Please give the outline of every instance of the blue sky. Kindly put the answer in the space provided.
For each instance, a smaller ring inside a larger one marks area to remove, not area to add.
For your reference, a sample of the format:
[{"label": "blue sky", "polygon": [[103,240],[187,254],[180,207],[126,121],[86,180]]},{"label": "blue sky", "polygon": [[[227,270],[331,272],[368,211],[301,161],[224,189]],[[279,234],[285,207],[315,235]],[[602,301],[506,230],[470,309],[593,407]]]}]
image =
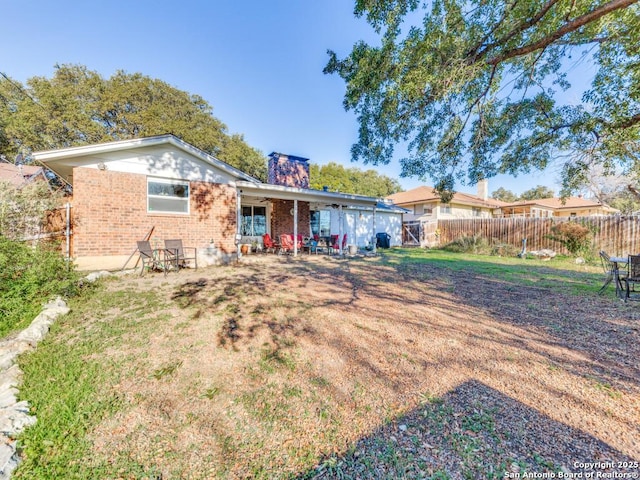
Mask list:
[{"label": "blue sky", "polygon": [[[70,0],[0,0],[3,17],[3,46],[0,50],[0,71],[23,83],[32,76],[52,77],[55,64],[82,64],[108,78],[117,70],[142,74],[165,81],[175,87],[201,96],[213,106],[215,116],[227,124],[230,133],[242,133],[249,144],[266,154],[275,151],[306,157],[319,164],[335,162],[364,169],[374,168],[381,173],[398,179],[405,190],[426,183],[417,179],[400,178],[397,162],[378,167],[350,162],[350,147],[358,139],[355,114],[343,110],[344,82],[337,76],[324,75],[322,71],[327,61],[327,48],[336,51],[340,57],[346,56],[357,40],[375,41],[376,36],[364,20],[353,17],[353,2],[349,0],[269,0],[236,2],[231,0],[214,2],[149,0],[94,2]],[[502,175],[489,180],[490,192],[501,186],[518,193],[538,185],[544,185],[558,191],[557,174],[550,169],[515,178]],[[461,191],[475,192],[475,187],[458,186]]]}]

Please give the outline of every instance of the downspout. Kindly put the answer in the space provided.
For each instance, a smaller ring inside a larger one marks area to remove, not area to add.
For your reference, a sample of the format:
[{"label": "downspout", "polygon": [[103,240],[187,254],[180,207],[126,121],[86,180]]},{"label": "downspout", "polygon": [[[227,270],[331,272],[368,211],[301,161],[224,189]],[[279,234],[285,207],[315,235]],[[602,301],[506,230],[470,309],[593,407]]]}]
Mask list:
[{"label": "downspout", "polygon": [[298,248],[297,242],[298,234],[298,200],[294,198],[293,218],[294,222],[293,235],[294,250],[293,251],[294,257],[297,256]]},{"label": "downspout", "polygon": [[66,259],[69,265],[70,263],[70,248],[71,226],[71,222],[70,217],[71,205],[68,201],[65,206],[66,212],[66,226],[65,230],[66,244]]}]

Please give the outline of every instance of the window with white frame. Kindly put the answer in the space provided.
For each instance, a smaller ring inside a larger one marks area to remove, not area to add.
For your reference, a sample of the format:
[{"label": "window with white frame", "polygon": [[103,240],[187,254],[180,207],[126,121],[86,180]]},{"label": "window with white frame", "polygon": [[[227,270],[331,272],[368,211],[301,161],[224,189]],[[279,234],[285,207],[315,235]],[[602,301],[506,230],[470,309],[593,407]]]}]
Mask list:
[{"label": "window with white frame", "polygon": [[331,232],[330,229],[330,211],[326,210],[315,210],[310,212],[310,227],[312,235],[329,236]]},{"label": "window with white frame", "polygon": [[266,226],[266,206],[254,206],[246,205],[242,206],[241,227],[241,234],[244,236],[261,236],[267,233]]},{"label": "window with white frame", "polygon": [[481,209],[478,207],[472,207],[472,215],[475,217],[480,217],[481,215]]},{"label": "window with white frame", "polygon": [[445,205],[444,204],[440,206],[440,212],[443,214],[451,214],[452,212],[451,204],[450,206],[449,204]]},{"label": "window with white frame", "polygon": [[189,214],[189,181],[154,178],[147,178],[147,209],[149,213],[158,213]]}]

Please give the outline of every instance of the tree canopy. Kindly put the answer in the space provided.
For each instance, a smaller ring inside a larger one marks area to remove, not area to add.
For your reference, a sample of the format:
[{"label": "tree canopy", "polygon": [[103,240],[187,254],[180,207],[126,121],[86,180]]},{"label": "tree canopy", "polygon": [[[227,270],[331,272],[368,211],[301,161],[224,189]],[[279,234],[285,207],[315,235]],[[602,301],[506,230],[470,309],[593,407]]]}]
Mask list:
[{"label": "tree canopy", "polygon": [[539,185],[537,186],[525,191],[520,195],[519,200],[532,200],[550,198],[554,197],[555,192],[551,189],[545,186]]},{"label": "tree canopy", "polygon": [[491,198],[505,202],[510,203],[514,202],[518,200],[518,196],[510,190],[504,188],[504,187],[500,187],[491,193]]},{"label": "tree canopy", "polygon": [[347,168],[334,162],[320,166],[316,164],[310,164],[310,187],[314,189],[321,189],[326,186],[333,191],[338,191],[344,193],[350,193],[376,197],[385,197],[402,190],[401,186],[397,180],[391,178],[380,174],[372,169],[364,171],[357,168]]},{"label": "tree canopy", "polygon": [[170,133],[214,156],[262,180],[266,180],[266,157],[246,143],[242,135],[230,135],[225,124],[213,116],[211,106],[202,98],[177,89],[160,80],[150,78],[139,73],[130,74],[120,70],[107,79],[81,65],[58,65],[52,78],[36,77],[28,79],[25,86],[5,76],[0,77],[0,153],[11,159],[18,153],[67,147]]},{"label": "tree canopy", "polygon": [[[355,16],[365,17],[382,39],[377,47],[360,40],[344,60],[331,50],[325,72],[339,75],[346,83],[344,107],[357,113],[360,136],[352,148],[352,158],[376,165],[388,163],[398,144],[406,145],[406,155],[401,160],[402,176],[430,177],[443,196],[452,191],[456,180],[468,185],[501,173],[516,175],[546,167],[552,159],[563,161],[563,194],[568,194],[584,180],[583,176],[595,163],[610,168],[617,165],[636,180],[640,171],[640,11],[637,0],[506,0],[434,0],[426,3],[415,0],[355,0]],[[578,92],[582,101],[574,105],[564,100],[572,93],[569,75],[579,62],[590,64],[596,72],[591,84]]]}]

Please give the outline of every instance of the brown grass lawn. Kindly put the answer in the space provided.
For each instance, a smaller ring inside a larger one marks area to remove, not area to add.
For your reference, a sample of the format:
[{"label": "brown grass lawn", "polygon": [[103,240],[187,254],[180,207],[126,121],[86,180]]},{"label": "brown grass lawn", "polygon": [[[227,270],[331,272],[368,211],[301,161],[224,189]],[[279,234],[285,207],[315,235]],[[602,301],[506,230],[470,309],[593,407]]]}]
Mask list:
[{"label": "brown grass lawn", "polygon": [[[152,478],[504,478],[506,473],[590,470],[573,462],[640,461],[640,306],[614,300],[612,295],[572,294],[562,281],[556,287],[529,285],[426,263],[394,263],[381,258],[339,260],[323,256],[279,257],[254,256],[237,265],[163,275],[129,276],[108,282],[109,292],[154,292],[159,308],[143,310],[120,340],[98,354],[102,362],[121,365],[109,390],[122,398],[122,407],[91,430],[91,456],[78,462],[114,464],[113,478],[134,478],[125,465],[136,464]],[[126,303],[56,334],[69,341],[96,322],[108,322],[132,307]],[[616,464],[599,466],[591,472],[640,472],[640,468]]]}]

